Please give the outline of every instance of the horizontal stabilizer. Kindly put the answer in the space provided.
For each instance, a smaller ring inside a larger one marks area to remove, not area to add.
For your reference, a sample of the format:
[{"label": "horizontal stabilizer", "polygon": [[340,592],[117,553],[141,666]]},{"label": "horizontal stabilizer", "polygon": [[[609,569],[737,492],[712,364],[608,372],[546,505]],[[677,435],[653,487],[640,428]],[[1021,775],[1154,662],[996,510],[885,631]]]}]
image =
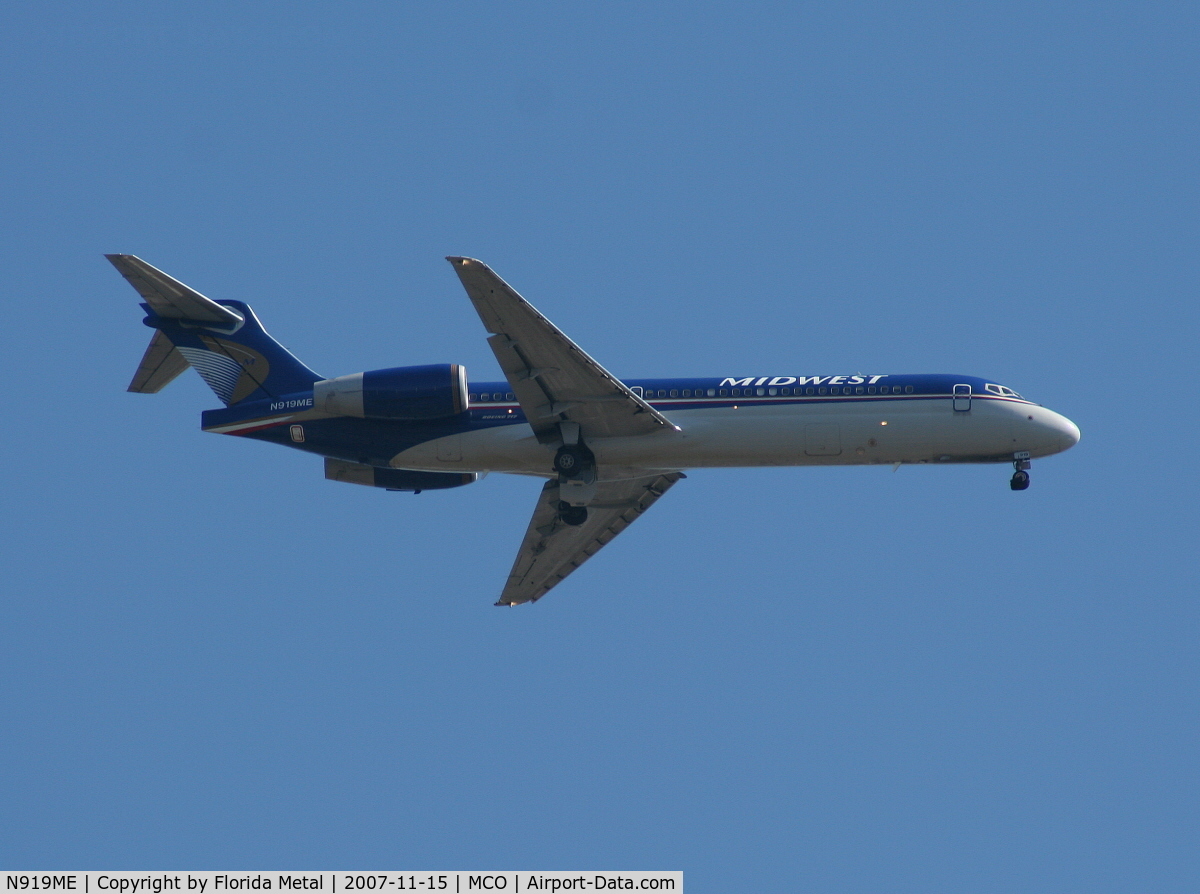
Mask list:
[{"label": "horizontal stabilizer", "polygon": [[107,258],[145,300],[159,317],[184,320],[224,327],[234,327],[242,322],[242,317],[234,311],[220,305],[133,255],[107,254]]},{"label": "horizontal stabilizer", "polygon": [[156,331],[127,390],[131,392],[144,393],[157,393],[189,367],[189,363],[168,338],[160,331]]}]

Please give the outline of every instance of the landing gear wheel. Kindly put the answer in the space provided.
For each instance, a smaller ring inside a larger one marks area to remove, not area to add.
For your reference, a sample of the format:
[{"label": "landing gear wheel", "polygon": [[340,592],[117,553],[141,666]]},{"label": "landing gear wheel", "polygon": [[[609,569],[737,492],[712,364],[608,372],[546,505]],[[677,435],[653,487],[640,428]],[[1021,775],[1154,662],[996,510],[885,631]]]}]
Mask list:
[{"label": "landing gear wheel", "polygon": [[588,509],[583,506],[575,507],[564,501],[560,501],[558,505],[558,517],[565,524],[571,526],[580,526],[586,522],[588,515]]},{"label": "landing gear wheel", "polygon": [[1023,470],[1017,470],[1013,475],[1010,481],[1010,488],[1015,491],[1019,491],[1027,489],[1030,483],[1030,477],[1028,472]]},{"label": "landing gear wheel", "polygon": [[593,461],[588,450],[576,445],[564,445],[556,452],[553,463],[555,471],[568,478],[580,477]]}]

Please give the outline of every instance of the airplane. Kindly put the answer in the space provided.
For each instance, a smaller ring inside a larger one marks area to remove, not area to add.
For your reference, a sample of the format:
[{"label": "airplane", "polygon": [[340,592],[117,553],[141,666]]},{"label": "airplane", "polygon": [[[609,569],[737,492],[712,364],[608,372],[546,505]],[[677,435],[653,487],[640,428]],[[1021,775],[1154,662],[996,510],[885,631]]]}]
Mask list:
[{"label": "airplane", "polygon": [[105,255],[141,296],[153,335],[128,391],[155,394],[191,365],[226,406],[202,413],[202,430],[265,441],[323,455],[326,479],[412,493],[464,486],[493,471],[545,479],[529,525],[497,604],[510,606],[537,601],[625,529],[692,468],[985,463],[1012,463],[1011,490],[1028,489],[1031,460],[1068,450],[1081,436],[1075,423],[992,380],[960,375],[766,375],[620,380],[601,366],[482,262],[467,257],[448,257],[484,325],[505,380],[469,382],[461,364],[442,364],[380,369],[326,379],[314,372],[267,334],[251,307],[237,300],[213,301],[133,255]]}]

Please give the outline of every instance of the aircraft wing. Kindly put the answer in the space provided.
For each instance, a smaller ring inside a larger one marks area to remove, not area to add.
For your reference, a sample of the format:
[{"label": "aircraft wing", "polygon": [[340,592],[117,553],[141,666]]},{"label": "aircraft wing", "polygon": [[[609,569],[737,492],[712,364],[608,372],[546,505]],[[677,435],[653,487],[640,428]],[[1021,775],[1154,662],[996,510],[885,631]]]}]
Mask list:
[{"label": "aircraft wing", "polygon": [[488,341],[532,429],[543,444],[559,440],[559,421],[578,423],[585,438],[628,436],[675,430],[674,425],[601,366],[482,262],[460,257],[449,258],[490,335]]},{"label": "aircraft wing", "polygon": [[580,526],[567,526],[558,517],[559,483],[555,480],[548,481],[541,492],[532,518],[503,592],[496,605],[514,605],[539,599],[613,539],[635,520],[683,475],[679,472],[651,473],[637,479],[598,482],[596,498],[588,507],[588,520]]}]

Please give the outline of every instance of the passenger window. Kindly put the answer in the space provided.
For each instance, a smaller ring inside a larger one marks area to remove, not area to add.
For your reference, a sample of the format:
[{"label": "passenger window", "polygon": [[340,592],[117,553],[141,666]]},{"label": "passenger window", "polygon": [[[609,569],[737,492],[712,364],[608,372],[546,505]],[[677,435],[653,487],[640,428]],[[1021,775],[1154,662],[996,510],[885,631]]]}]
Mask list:
[{"label": "passenger window", "polygon": [[869,386],[867,389],[867,393],[870,394],[875,394],[876,392],[876,387],[874,386]]},{"label": "passenger window", "polygon": [[732,391],[732,396],[736,397],[740,397],[741,392],[739,388],[733,388]]},{"label": "passenger window", "polygon": [[478,397],[480,397],[476,394],[473,393],[469,394],[469,401],[474,402],[478,401]]},{"label": "passenger window", "polygon": [[682,392],[682,396],[686,398],[691,396],[691,390],[689,389],[684,389]]},{"label": "passenger window", "polygon": [[865,389],[861,386],[857,386],[855,389],[855,393],[858,394],[863,394]]},{"label": "passenger window", "polygon": [[[768,390],[768,394],[771,396],[776,396],[778,393],[778,389],[772,388]],[[761,389],[760,392],[761,394]]]},{"label": "passenger window", "polygon": [[815,392],[814,387],[810,386],[805,389],[805,393],[808,395],[812,395],[816,393]]},{"label": "passenger window", "polygon": [[913,393],[914,389],[915,388],[911,385],[907,385],[909,386],[905,386],[905,393]]},{"label": "passenger window", "polygon": [[[707,390],[707,396],[710,397],[716,396],[716,390],[711,388]],[[722,394],[724,393],[723,391]]]},{"label": "passenger window", "polygon": [[819,390],[819,394],[824,396],[827,392],[827,388],[825,387],[820,387]]},{"label": "passenger window", "polygon": [[512,401],[516,399],[514,393],[510,392],[506,394],[506,399],[510,401]]},{"label": "passenger window", "polygon": [[899,394],[902,390],[901,386],[893,386],[891,391],[895,394]]},{"label": "passenger window", "polygon": [[672,389],[670,392],[670,397],[678,397],[680,392],[676,389]]},{"label": "passenger window", "polygon": [[[726,389],[720,389],[719,394],[719,396],[724,397],[728,396],[727,391]],[[711,390],[710,393],[711,395]]]}]

